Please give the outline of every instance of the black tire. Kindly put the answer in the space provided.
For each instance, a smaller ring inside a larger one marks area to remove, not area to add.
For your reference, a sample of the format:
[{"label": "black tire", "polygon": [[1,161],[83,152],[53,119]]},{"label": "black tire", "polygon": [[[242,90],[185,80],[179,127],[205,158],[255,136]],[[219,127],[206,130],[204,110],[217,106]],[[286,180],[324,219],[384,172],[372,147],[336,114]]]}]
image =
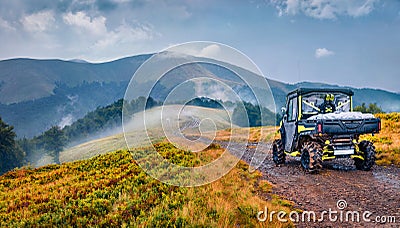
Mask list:
[{"label": "black tire", "polygon": [[322,150],[320,145],[316,142],[306,142],[303,146],[301,156],[301,164],[304,170],[305,170],[311,173],[316,173],[322,169]]},{"label": "black tire", "polygon": [[282,142],[280,139],[276,139],[278,140],[274,140],[273,145],[272,152],[273,156],[273,160],[277,166],[278,165],[285,163],[286,154],[285,154]]},{"label": "black tire", "polygon": [[376,153],[375,148],[372,142],[366,140],[359,142],[359,149],[362,153],[364,160],[363,160],[356,158],[354,159],[355,165],[358,170],[369,171],[375,164],[375,155]]}]

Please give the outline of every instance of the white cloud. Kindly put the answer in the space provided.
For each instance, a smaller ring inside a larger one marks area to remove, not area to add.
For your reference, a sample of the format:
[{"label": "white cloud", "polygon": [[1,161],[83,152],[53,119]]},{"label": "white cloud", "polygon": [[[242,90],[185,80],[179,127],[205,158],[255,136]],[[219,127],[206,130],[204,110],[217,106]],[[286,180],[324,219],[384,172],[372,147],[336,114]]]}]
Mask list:
[{"label": "white cloud", "polygon": [[75,13],[70,12],[63,15],[63,19],[66,24],[74,27],[83,32],[87,32],[92,36],[87,36],[87,39],[94,43],[90,48],[99,49],[106,49],[118,45],[126,43],[144,40],[150,40],[159,33],[154,32],[151,25],[137,23],[133,25],[128,24],[124,22],[117,27],[113,29],[109,29],[106,24],[107,18],[103,16],[92,17],[88,16],[86,12],[81,11],[74,14]]},{"label": "white cloud", "polygon": [[54,14],[52,11],[42,11],[37,13],[36,13],[25,16],[22,18],[20,20],[25,30],[33,32],[43,32],[51,28],[53,25],[55,21]]},{"label": "white cloud", "polygon": [[300,2],[297,0],[287,0],[286,3],[286,13],[295,15],[294,14],[298,13],[299,8],[300,6]]},{"label": "white cloud", "polygon": [[315,52],[315,57],[318,58],[327,57],[335,54],[334,52],[329,50],[325,48],[317,48]]},{"label": "white cloud", "polygon": [[278,10],[280,16],[285,15],[292,15],[303,14],[310,17],[321,19],[335,19],[339,16],[344,15],[354,17],[358,17],[366,15],[373,11],[375,3],[379,0],[333,0],[335,1],[329,0],[270,0],[270,3],[274,5]]},{"label": "white cloud", "polygon": [[124,23],[118,27],[114,30],[110,31],[105,34],[104,38],[97,41],[94,46],[96,48],[106,48],[113,45],[118,44],[138,41],[141,40],[149,40],[153,39],[154,36],[158,35],[157,33],[153,32],[153,31],[150,25],[146,25],[140,24],[135,26],[131,26],[125,23]]},{"label": "white cloud", "polygon": [[0,17],[0,27],[8,30],[16,30],[15,28],[11,26],[9,22]]},{"label": "white cloud", "polygon": [[209,57],[207,58],[217,57],[221,50],[220,46],[216,44],[211,44],[201,49],[201,50],[197,56],[202,57]]},{"label": "white cloud", "polygon": [[[179,53],[179,56],[185,55],[190,56],[202,57],[207,58],[211,58],[219,60],[221,60],[220,58],[222,57],[221,46],[217,44],[207,44],[206,46],[202,45],[191,45],[189,48],[189,45],[184,45],[182,46],[178,44],[177,46],[173,45],[171,45],[168,49],[168,51],[173,52]],[[167,57],[169,57],[169,55],[175,55],[172,53],[167,53]]]},{"label": "white cloud", "polygon": [[368,0],[362,5],[358,7],[353,7],[348,9],[349,15],[356,17],[357,17],[369,14],[374,8],[374,3],[377,1],[375,0]]},{"label": "white cloud", "polygon": [[68,13],[63,15],[63,19],[65,23],[72,26],[76,26],[77,28],[82,29],[91,33],[95,35],[99,35],[103,34],[107,32],[106,24],[106,18],[103,16],[94,17],[92,18],[88,16],[85,12],[81,11],[74,14],[71,12]]}]

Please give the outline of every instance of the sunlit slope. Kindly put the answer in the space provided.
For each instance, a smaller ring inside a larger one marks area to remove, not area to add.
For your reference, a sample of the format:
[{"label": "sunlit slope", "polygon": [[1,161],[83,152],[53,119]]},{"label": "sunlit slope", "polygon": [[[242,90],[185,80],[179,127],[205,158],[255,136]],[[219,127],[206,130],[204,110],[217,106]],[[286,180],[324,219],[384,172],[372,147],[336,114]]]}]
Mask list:
[{"label": "sunlit slope", "polygon": [[95,156],[95,155],[104,154],[113,150],[126,149],[126,145],[124,137],[122,133],[99,139],[94,140],[72,147],[67,149],[60,153],[60,162],[66,162],[85,159]]},{"label": "sunlit slope", "polygon": [[[50,165],[33,170],[25,169],[9,172],[0,177],[0,227],[27,227],[34,226],[55,227],[62,226],[85,227],[89,226],[110,227],[183,227],[191,226],[202,227],[239,227],[246,226],[253,227],[260,225],[275,227],[293,226],[289,223],[280,223],[275,220],[271,222],[259,223],[256,218],[257,212],[266,208],[277,211],[283,210],[288,213],[291,209],[291,203],[280,199],[269,192],[272,186],[264,180],[260,180],[261,172],[250,173],[246,164],[242,161],[225,176],[217,181],[201,187],[191,188],[178,187],[164,184],[146,174],[134,161],[131,154],[125,151],[119,151],[97,156],[87,160],[65,163],[61,165]],[[223,152],[220,147],[214,146],[201,155],[177,149],[168,143],[159,143],[154,145],[162,156],[178,165],[189,167],[214,158]],[[272,200],[266,201],[264,196]]]},{"label": "sunlit slope", "polygon": [[380,133],[373,136],[371,135],[365,135],[361,137],[364,140],[369,140],[373,142],[377,152],[377,164],[382,165],[389,165],[393,164],[399,166],[400,166],[400,113],[392,113],[388,114],[376,114],[375,117],[380,118],[382,122],[382,129]]},{"label": "sunlit slope", "polygon": [[[200,134],[199,129],[210,130],[208,131],[225,129],[233,127],[230,123],[230,114],[224,110],[200,107],[196,106],[187,106],[181,111],[182,106],[176,105],[168,105],[161,107],[156,107],[145,111],[145,119],[142,112],[134,115],[134,116],[125,127],[127,141],[130,142],[130,146],[135,145],[149,145],[147,133],[152,140],[157,141],[165,136],[160,118],[162,114],[163,120],[171,120],[168,122],[176,123],[183,134]],[[121,133],[83,143],[67,149],[60,153],[60,161],[65,162],[86,159],[101,154],[122,149],[127,149],[127,145],[123,133]],[[144,119],[145,120],[146,130],[144,130]]]}]

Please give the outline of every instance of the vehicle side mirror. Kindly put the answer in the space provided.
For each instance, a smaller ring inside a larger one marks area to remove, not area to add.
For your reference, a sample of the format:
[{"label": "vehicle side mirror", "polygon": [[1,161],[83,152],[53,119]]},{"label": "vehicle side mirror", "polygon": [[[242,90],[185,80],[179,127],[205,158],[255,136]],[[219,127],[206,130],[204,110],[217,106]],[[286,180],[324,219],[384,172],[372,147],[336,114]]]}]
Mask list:
[{"label": "vehicle side mirror", "polygon": [[287,115],[286,114],[283,116],[283,120],[286,121],[287,119]]},{"label": "vehicle side mirror", "polygon": [[282,113],[286,114],[287,109],[284,107],[282,107],[281,110]]}]

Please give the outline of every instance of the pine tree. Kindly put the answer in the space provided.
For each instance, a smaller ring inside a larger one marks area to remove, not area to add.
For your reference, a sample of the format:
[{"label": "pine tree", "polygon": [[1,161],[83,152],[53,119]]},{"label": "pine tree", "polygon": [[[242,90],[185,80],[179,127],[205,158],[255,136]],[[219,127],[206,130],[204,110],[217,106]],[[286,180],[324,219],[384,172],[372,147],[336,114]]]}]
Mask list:
[{"label": "pine tree", "polygon": [[60,163],[59,158],[59,154],[63,149],[66,143],[66,138],[62,130],[58,126],[54,126],[49,129],[49,130],[45,132],[43,136],[44,144],[44,149],[50,152],[50,153],[53,157],[55,162],[58,164]]},{"label": "pine tree", "polygon": [[3,173],[16,167],[24,165],[25,154],[23,151],[15,141],[16,135],[14,131],[13,132],[14,127],[7,124],[0,118],[0,173]]}]

